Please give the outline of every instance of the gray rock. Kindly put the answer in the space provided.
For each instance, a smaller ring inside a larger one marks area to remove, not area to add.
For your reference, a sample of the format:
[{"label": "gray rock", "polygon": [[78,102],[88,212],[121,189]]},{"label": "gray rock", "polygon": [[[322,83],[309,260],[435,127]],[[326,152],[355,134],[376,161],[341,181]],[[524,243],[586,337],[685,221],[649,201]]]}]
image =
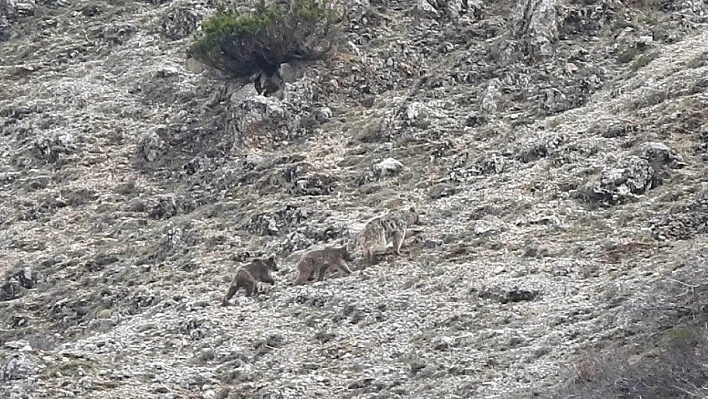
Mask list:
[{"label": "gray rock", "polygon": [[533,58],[548,57],[554,55],[554,49],[553,45],[558,36],[559,30],[559,20],[557,10],[557,0],[518,0],[516,7],[512,16],[513,22],[512,34],[516,38],[522,41],[527,54]]},{"label": "gray rock", "polygon": [[4,0],[0,5],[0,40],[2,40],[3,32],[3,28],[7,29],[12,21],[18,18],[32,16],[35,14],[36,5],[34,0]]},{"label": "gray rock", "polygon": [[166,226],[165,233],[160,243],[159,250],[159,254],[162,256],[172,253],[183,244],[183,232],[181,228],[176,226]]},{"label": "gray rock", "polygon": [[590,202],[595,202],[607,205],[614,205],[624,203],[632,200],[636,200],[638,196],[655,187],[660,183],[654,169],[646,160],[633,155],[622,159],[615,165],[610,167],[606,167],[601,174],[599,181],[592,182],[587,184],[583,191],[578,194],[580,198]]},{"label": "gray rock", "polygon": [[157,197],[157,202],[149,212],[150,217],[157,219],[168,219],[174,216],[178,213],[179,209],[179,205],[176,198],[175,194],[168,194]]},{"label": "gray rock", "polygon": [[427,0],[418,0],[414,7],[414,10],[417,15],[427,18],[438,18],[439,14],[438,10]]},{"label": "gray rock", "polygon": [[281,235],[285,234],[292,229],[308,218],[308,213],[305,209],[289,205],[279,210],[270,214],[264,213],[251,216],[250,220],[244,223],[241,228],[254,234],[269,236]]},{"label": "gray rock", "polygon": [[188,36],[196,30],[198,24],[203,17],[197,10],[180,6],[173,8],[164,15],[161,25],[161,33],[170,40],[179,40]]},{"label": "gray rock", "polygon": [[506,163],[506,159],[502,156],[495,153],[484,155],[484,156],[477,160],[473,169],[475,174],[484,175],[488,174],[493,173],[499,174],[504,172]]},{"label": "gray rock", "polygon": [[332,112],[330,108],[328,107],[323,107],[319,109],[318,109],[315,116],[316,120],[320,123],[324,123],[328,121],[332,116]]},{"label": "gray rock", "polygon": [[255,169],[265,164],[265,161],[263,157],[257,154],[252,153],[247,155],[244,161],[244,165],[248,169]]},{"label": "gray rock", "polygon": [[332,193],[336,188],[338,179],[334,177],[324,174],[312,174],[307,176],[301,177],[294,181],[294,183],[290,190],[290,192],[297,196],[306,195],[327,195]]},{"label": "gray rock", "polygon": [[291,84],[295,82],[303,77],[305,71],[303,67],[294,62],[288,63],[283,63],[279,66],[278,73],[284,84]]},{"label": "gray rock", "polygon": [[229,120],[226,127],[227,131],[234,134],[234,141],[242,146],[249,147],[259,147],[277,142],[284,142],[292,136],[288,126],[292,116],[281,101],[273,97],[266,97],[258,95],[242,99],[233,94],[228,112]]},{"label": "gray rock", "polygon": [[481,97],[478,104],[479,110],[488,113],[494,113],[500,110],[500,103],[502,99],[501,88],[502,88],[502,84],[500,80],[496,78],[490,80],[487,84]]},{"label": "gray rock", "polygon": [[651,234],[653,238],[661,240],[689,240],[696,236],[708,234],[708,190],[704,189],[693,198],[681,204],[670,209],[669,211],[652,221],[651,226]]},{"label": "gray rock", "polygon": [[431,122],[432,112],[429,107],[422,103],[418,102],[413,102],[406,107],[405,116],[405,121],[407,125],[421,128],[425,128],[430,126]]},{"label": "gray rock", "polygon": [[41,159],[51,163],[61,163],[62,160],[75,152],[77,147],[74,143],[74,138],[71,134],[65,133],[60,133],[50,137],[44,137],[35,141],[33,151],[34,156],[38,159]]},{"label": "gray rock", "polygon": [[22,354],[15,354],[3,363],[5,364],[0,364],[0,373],[1,381],[11,381],[24,380],[37,373],[38,367],[34,361]]},{"label": "gray rock", "polygon": [[476,111],[471,111],[473,112],[470,112],[465,120],[465,125],[469,127],[474,127],[483,125],[487,123],[487,118],[483,115]]},{"label": "gray rock", "polygon": [[158,132],[163,132],[167,129],[165,125],[151,129],[143,138],[140,147],[141,155],[149,162],[153,162],[158,159],[159,156],[164,153],[165,145]]},{"label": "gray rock", "polygon": [[29,268],[24,268],[10,275],[2,285],[0,285],[0,301],[5,301],[15,299],[20,297],[24,294],[25,290],[34,288],[37,284],[36,279],[36,274],[33,274]]},{"label": "gray rock", "polygon": [[636,151],[637,155],[654,165],[666,166],[672,169],[678,169],[683,168],[686,164],[684,161],[682,156],[664,144],[657,142],[645,142],[640,145]]},{"label": "gray rock", "polygon": [[403,169],[404,165],[399,161],[393,158],[389,157],[373,165],[373,169],[376,174],[381,177],[390,176],[395,175]]},{"label": "gray rock", "polygon": [[4,343],[4,347],[11,349],[17,350],[21,350],[25,351],[28,350],[32,350],[31,345],[30,347],[29,341],[25,340],[20,340],[16,341],[8,341]]}]

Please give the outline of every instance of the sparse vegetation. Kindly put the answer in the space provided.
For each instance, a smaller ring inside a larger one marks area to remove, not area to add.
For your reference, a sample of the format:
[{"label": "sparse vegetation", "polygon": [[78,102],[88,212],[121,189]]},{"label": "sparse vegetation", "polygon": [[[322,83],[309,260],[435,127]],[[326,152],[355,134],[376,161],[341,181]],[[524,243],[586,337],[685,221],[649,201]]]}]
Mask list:
[{"label": "sparse vegetation", "polygon": [[[708,333],[706,314],[703,304],[708,296],[708,285],[704,284],[706,273],[704,257],[690,259],[671,273],[671,277],[659,280],[651,286],[651,292],[641,299],[641,305],[637,306],[628,301],[620,313],[630,313],[632,318],[642,322],[630,327],[625,327],[627,334],[619,348],[614,346],[588,350],[581,358],[572,376],[561,389],[554,394],[554,398],[600,399],[639,398],[653,399],[668,398],[708,398]],[[623,297],[626,293],[614,292],[610,295],[615,299]]]},{"label": "sparse vegetation", "polygon": [[656,52],[651,53],[643,55],[638,58],[633,62],[631,66],[631,70],[636,71],[642,68],[658,57],[660,55]]},{"label": "sparse vegetation", "polygon": [[655,342],[643,347],[640,352],[627,350],[592,353],[577,366],[577,375],[554,397],[561,398],[595,399],[634,398],[658,399],[663,398],[706,398],[708,394],[708,366],[708,340],[705,328],[699,327],[679,326],[668,330]]},{"label": "sparse vegetation", "polygon": [[630,47],[621,52],[617,57],[617,62],[621,64],[625,64],[631,62],[639,53],[639,52],[636,48],[632,47]]},{"label": "sparse vegetation", "polygon": [[275,71],[281,63],[297,60],[313,60],[321,58],[333,48],[337,39],[335,13],[330,10],[328,0],[294,0],[286,6],[277,6],[261,0],[255,4],[255,10],[250,13],[241,13],[235,8],[221,8],[216,15],[202,22],[201,31],[188,51],[188,55],[212,67],[235,77],[245,77],[260,71]]}]

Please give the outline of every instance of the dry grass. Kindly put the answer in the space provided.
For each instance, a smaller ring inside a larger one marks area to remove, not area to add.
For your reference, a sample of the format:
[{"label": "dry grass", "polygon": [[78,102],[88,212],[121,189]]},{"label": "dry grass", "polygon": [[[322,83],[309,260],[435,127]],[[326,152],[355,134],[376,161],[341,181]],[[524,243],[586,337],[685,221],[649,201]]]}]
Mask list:
[{"label": "dry grass", "polygon": [[642,398],[648,399],[685,398],[708,398],[708,328],[692,326],[679,326],[666,331],[656,342],[652,342],[640,349],[617,349],[600,352],[593,351],[585,354],[585,358],[577,366],[577,375],[552,397],[559,398],[596,399]]},{"label": "dry grass", "polygon": [[[708,398],[708,319],[703,304],[708,298],[708,286],[705,282],[706,272],[706,259],[693,257],[650,287],[655,291],[634,294],[640,301],[626,300],[619,313],[627,312],[638,324],[634,330],[627,330],[629,337],[616,347],[586,350],[576,363],[574,374],[552,397],[557,398],[597,399],[643,398],[647,399],[680,398]],[[614,292],[613,297],[622,297],[622,292]]]}]

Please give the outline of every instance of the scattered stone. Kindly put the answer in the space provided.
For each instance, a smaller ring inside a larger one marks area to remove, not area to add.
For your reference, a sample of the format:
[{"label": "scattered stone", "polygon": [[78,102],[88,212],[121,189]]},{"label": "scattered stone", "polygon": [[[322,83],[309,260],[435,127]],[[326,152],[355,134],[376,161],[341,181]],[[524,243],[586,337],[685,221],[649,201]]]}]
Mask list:
[{"label": "scattered stone", "polygon": [[664,166],[674,169],[678,169],[683,168],[686,164],[684,161],[682,156],[664,144],[657,142],[645,142],[640,145],[637,150],[637,155],[643,159],[647,160],[651,165]]},{"label": "scattered stone", "polygon": [[[566,140],[563,136],[552,134],[548,136],[543,137],[538,140],[533,140],[526,143],[522,144],[515,157],[518,160],[525,163],[536,161],[542,158],[544,158],[557,151]],[[492,160],[493,164],[497,164],[497,160]]]},{"label": "scattered stone", "polygon": [[282,143],[294,138],[292,134],[288,129],[288,124],[293,122],[292,116],[278,99],[273,97],[256,96],[240,98],[233,95],[228,113],[230,117],[226,127],[226,132],[234,135],[234,141],[245,148],[267,148],[278,142]]},{"label": "scattered stone", "polygon": [[372,169],[376,173],[377,177],[382,178],[388,176],[392,176],[397,174],[404,168],[403,164],[399,161],[393,158],[389,157],[373,165]]},{"label": "scattered stone", "polygon": [[457,191],[456,188],[448,184],[437,184],[430,189],[428,194],[429,198],[434,200],[454,195]]},{"label": "scattered stone", "polygon": [[36,275],[34,275],[29,268],[25,268],[8,276],[5,281],[0,287],[0,301],[6,301],[18,298],[24,294],[24,290],[34,288],[36,285]]},{"label": "scattered stone", "polygon": [[98,272],[104,270],[105,266],[118,262],[120,259],[116,255],[100,253],[92,260],[86,262],[85,267],[89,272]]},{"label": "scattered stone", "polygon": [[291,205],[287,205],[286,207],[271,214],[260,214],[252,216],[250,220],[240,227],[244,230],[254,234],[266,236],[278,236],[289,232],[291,228],[295,227],[308,218],[308,212],[304,209]]},{"label": "scattered stone", "polygon": [[5,0],[0,3],[0,42],[8,39],[11,37],[11,33],[10,29],[13,22],[20,18],[34,15],[36,6],[34,1],[30,0],[29,1],[13,0]]},{"label": "scattered stone", "polygon": [[157,202],[150,211],[149,214],[150,217],[156,219],[168,219],[176,215],[177,215],[179,208],[177,200],[174,194],[166,194],[158,197]]},{"label": "scattered stone", "polygon": [[482,126],[488,123],[488,121],[487,117],[481,114],[477,111],[473,111],[468,114],[468,115],[465,120],[465,125],[469,127],[475,127]]},{"label": "scattered stone", "polygon": [[141,155],[149,162],[153,162],[158,159],[158,157],[164,153],[165,148],[165,144],[158,133],[167,131],[165,126],[161,126],[153,129],[146,134],[143,138],[140,147]]},{"label": "scattered stone", "polygon": [[651,234],[654,239],[663,240],[687,240],[699,235],[708,234],[708,190],[703,190],[691,201],[671,208],[667,213],[651,223]]},{"label": "scattered stone", "polygon": [[188,175],[193,175],[204,169],[206,162],[203,158],[199,157],[196,157],[191,160],[186,164],[182,167]]},{"label": "scattered stone", "polygon": [[244,161],[244,166],[247,170],[251,170],[256,169],[264,165],[265,161],[263,157],[257,154],[252,153],[247,155]]},{"label": "scattered stone", "polygon": [[481,96],[478,107],[480,111],[490,114],[493,114],[500,110],[501,106],[502,94],[501,92],[502,84],[500,80],[495,78],[487,82],[484,92]]},{"label": "scattered stone", "polygon": [[[495,153],[491,153],[483,156],[476,161],[474,166],[471,168],[473,173],[477,175],[500,174],[504,172],[506,164],[506,159],[502,156]],[[530,153],[523,153],[519,154],[520,159],[530,159],[535,156],[539,156],[547,153],[547,149],[544,147],[533,150],[525,149],[530,151]]]},{"label": "scattered stone", "polygon": [[26,351],[30,351],[33,349],[32,348],[27,340],[19,340],[17,341],[8,341],[4,343],[4,347],[7,348],[17,350]]},{"label": "scattered stone", "polygon": [[525,49],[525,53],[529,55],[532,59],[538,59],[550,57],[554,55],[554,44],[558,37],[559,31],[558,5],[556,0],[519,0],[513,13],[512,17],[513,21],[512,30],[512,35],[520,41],[520,47]]},{"label": "scattered stone", "polygon": [[201,21],[202,17],[194,8],[176,7],[164,15],[161,25],[161,33],[170,40],[179,40],[188,36],[195,31],[199,22]]},{"label": "scattered stone", "polygon": [[[295,82],[303,77],[304,72],[303,68],[298,67],[296,63],[281,63],[278,70],[278,74],[282,80],[286,84],[291,84]],[[330,109],[325,107],[322,109]],[[330,118],[331,116],[331,110],[330,112]]]},{"label": "scattered stone", "polygon": [[316,333],[314,338],[319,342],[319,343],[324,344],[331,341],[335,338],[336,338],[336,334],[325,332],[319,331],[321,332]]},{"label": "scattered stone", "polygon": [[439,14],[437,9],[429,2],[426,0],[419,0],[414,7],[415,14],[425,18],[437,18]]},{"label": "scattered stone", "polygon": [[607,205],[617,205],[628,201],[637,199],[639,195],[645,194],[649,190],[657,186],[661,183],[653,167],[646,160],[633,155],[628,157],[623,158],[612,167],[606,167],[601,174],[599,181],[588,183],[583,190],[575,193],[574,196],[585,201]]},{"label": "scattered stone", "polygon": [[321,174],[317,174],[303,178],[298,179],[290,190],[293,195],[298,196],[304,195],[311,196],[327,195],[332,193],[336,189],[337,179],[331,176]]},{"label": "scattered stone", "polygon": [[332,112],[330,108],[328,107],[325,107],[318,109],[315,116],[316,120],[321,124],[326,123],[332,116]]},{"label": "scattered stone", "polygon": [[431,109],[424,104],[419,102],[413,102],[407,106],[405,111],[404,118],[406,125],[423,129],[429,127],[432,122],[433,113]]},{"label": "scattered stone", "polygon": [[35,141],[33,151],[33,155],[38,159],[44,160],[50,163],[54,163],[61,164],[63,160],[76,151],[76,147],[73,136],[67,133],[62,134],[58,134],[52,137],[45,137]]},{"label": "scattered stone", "polygon": [[177,249],[183,245],[183,230],[179,227],[170,225],[166,227],[165,234],[161,240],[159,245],[158,254],[158,258],[162,259],[170,254],[175,253]]},{"label": "scattered stone", "polygon": [[269,346],[276,348],[281,348],[285,345],[286,341],[283,335],[279,334],[269,334],[266,338],[266,344]]},{"label": "scattered stone", "polygon": [[490,299],[503,304],[520,302],[523,301],[531,301],[537,298],[540,292],[536,290],[526,290],[515,287],[509,290],[503,289],[486,289],[480,290],[477,294],[480,299]]},{"label": "scattered stone", "polygon": [[37,373],[37,366],[34,361],[22,354],[13,354],[10,358],[5,360],[4,364],[0,364],[0,374],[2,382],[24,380]]},{"label": "scattered stone", "polygon": [[86,6],[81,9],[81,14],[87,17],[93,17],[101,15],[101,10],[98,6],[94,5],[89,5],[91,6]]},{"label": "scattered stone", "polygon": [[282,393],[278,390],[266,390],[264,391],[259,393],[258,396],[259,399],[283,399],[284,397]]}]

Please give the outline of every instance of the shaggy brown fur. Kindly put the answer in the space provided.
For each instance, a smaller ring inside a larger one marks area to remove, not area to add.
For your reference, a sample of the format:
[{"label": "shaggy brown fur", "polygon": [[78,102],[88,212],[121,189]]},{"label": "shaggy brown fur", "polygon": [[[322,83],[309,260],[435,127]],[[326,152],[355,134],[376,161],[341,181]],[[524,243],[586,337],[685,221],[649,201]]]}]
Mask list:
[{"label": "shaggy brown fur", "polygon": [[273,285],[275,282],[269,272],[278,270],[274,255],[272,255],[266,259],[260,258],[255,259],[247,265],[238,268],[229,288],[222,301],[223,306],[228,305],[228,301],[235,295],[239,288],[244,288],[246,291],[246,296],[251,296],[255,293],[258,293],[257,282],[259,281]]},{"label": "shaggy brown fur", "polygon": [[352,273],[345,261],[350,261],[353,259],[346,246],[328,247],[323,249],[310,251],[304,254],[299,261],[297,265],[298,273],[292,285],[300,285],[312,279],[317,272],[317,281],[322,281],[327,270],[340,270],[347,274]]},{"label": "shaggy brown fur", "polygon": [[365,259],[371,264],[376,256],[384,251],[390,241],[393,245],[394,251],[396,255],[401,255],[400,250],[408,229],[413,225],[419,225],[419,214],[413,206],[409,208],[391,211],[386,214],[370,219],[358,235],[358,245],[363,251]]}]

